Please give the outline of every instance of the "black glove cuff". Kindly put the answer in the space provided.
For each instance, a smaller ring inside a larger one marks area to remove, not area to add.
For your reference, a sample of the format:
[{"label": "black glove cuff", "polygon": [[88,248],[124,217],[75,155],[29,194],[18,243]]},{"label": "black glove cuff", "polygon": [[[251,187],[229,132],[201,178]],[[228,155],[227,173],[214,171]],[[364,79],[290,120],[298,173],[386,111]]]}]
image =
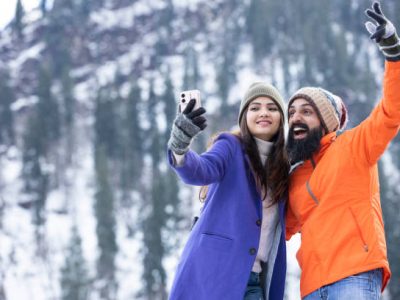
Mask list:
[{"label": "black glove cuff", "polygon": [[386,60],[391,61],[399,61],[400,59],[400,42],[399,38],[396,33],[394,34],[388,38],[384,39],[381,40],[379,44],[380,45],[380,49],[383,53],[385,56]]},{"label": "black glove cuff", "polygon": [[384,48],[386,47],[390,47],[396,45],[398,43],[399,39],[396,33],[394,33],[394,34],[387,38],[382,38],[380,42],[379,43],[380,47]]}]

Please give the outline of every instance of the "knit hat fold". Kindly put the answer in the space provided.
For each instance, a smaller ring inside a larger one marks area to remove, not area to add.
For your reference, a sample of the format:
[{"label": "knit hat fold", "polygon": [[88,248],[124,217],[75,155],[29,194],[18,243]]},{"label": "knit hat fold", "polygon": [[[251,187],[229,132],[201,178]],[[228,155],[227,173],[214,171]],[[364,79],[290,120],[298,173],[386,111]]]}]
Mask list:
[{"label": "knit hat fold", "polygon": [[267,83],[261,82],[256,82],[251,84],[245,94],[241,102],[239,113],[238,122],[240,124],[241,119],[247,106],[249,105],[251,101],[258,97],[264,96],[270,98],[275,101],[283,113],[285,111],[285,107],[283,98],[277,89],[272,85]]}]

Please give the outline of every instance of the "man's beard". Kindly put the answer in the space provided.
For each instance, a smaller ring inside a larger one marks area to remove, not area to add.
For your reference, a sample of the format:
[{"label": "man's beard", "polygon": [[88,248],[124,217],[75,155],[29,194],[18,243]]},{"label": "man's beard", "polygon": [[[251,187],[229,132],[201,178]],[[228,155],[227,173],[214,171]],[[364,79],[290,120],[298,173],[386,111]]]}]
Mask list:
[{"label": "man's beard", "polygon": [[293,124],[289,131],[288,138],[287,149],[291,164],[293,164],[300,161],[304,161],[310,159],[314,153],[318,152],[320,147],[320,141],[323,135],[323,129],[321,126],[317,128],[310,130],[308,126],[302,123],[299,123],[295,126],[299,126],[307,130],[307,136],[302,139],[294,139]]}]

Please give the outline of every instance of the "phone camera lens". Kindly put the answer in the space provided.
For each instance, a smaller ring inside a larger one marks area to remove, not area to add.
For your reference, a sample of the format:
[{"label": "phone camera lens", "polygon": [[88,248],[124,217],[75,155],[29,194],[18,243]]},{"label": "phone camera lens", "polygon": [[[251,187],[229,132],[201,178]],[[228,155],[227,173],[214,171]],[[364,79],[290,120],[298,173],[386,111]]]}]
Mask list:
[{"label": "phone camera lens", "polygon": [[182,98],[185,98],[185,94],[183,92],[181,95]]},{"label": "phone camera lens", "polygon": [[184,99],[182,99],[182,103],[185,103],[187,101]]}]

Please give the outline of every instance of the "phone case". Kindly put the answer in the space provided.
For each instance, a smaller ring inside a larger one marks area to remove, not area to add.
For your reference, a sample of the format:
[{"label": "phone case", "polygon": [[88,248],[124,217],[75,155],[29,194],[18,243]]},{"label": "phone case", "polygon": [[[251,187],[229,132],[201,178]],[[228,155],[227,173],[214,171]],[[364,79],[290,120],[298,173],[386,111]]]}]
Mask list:
[{"label": "phone case", "polygon": [[201,107],[200,91],[198,90],[187,90],[189,91],[185,91],[181,92],[180,97],[179,103],[180,111],[181,113],[184,110],[191,99],[195,99],[196,101],[196,103],[193,109],[194,110],[200,107]]}]

